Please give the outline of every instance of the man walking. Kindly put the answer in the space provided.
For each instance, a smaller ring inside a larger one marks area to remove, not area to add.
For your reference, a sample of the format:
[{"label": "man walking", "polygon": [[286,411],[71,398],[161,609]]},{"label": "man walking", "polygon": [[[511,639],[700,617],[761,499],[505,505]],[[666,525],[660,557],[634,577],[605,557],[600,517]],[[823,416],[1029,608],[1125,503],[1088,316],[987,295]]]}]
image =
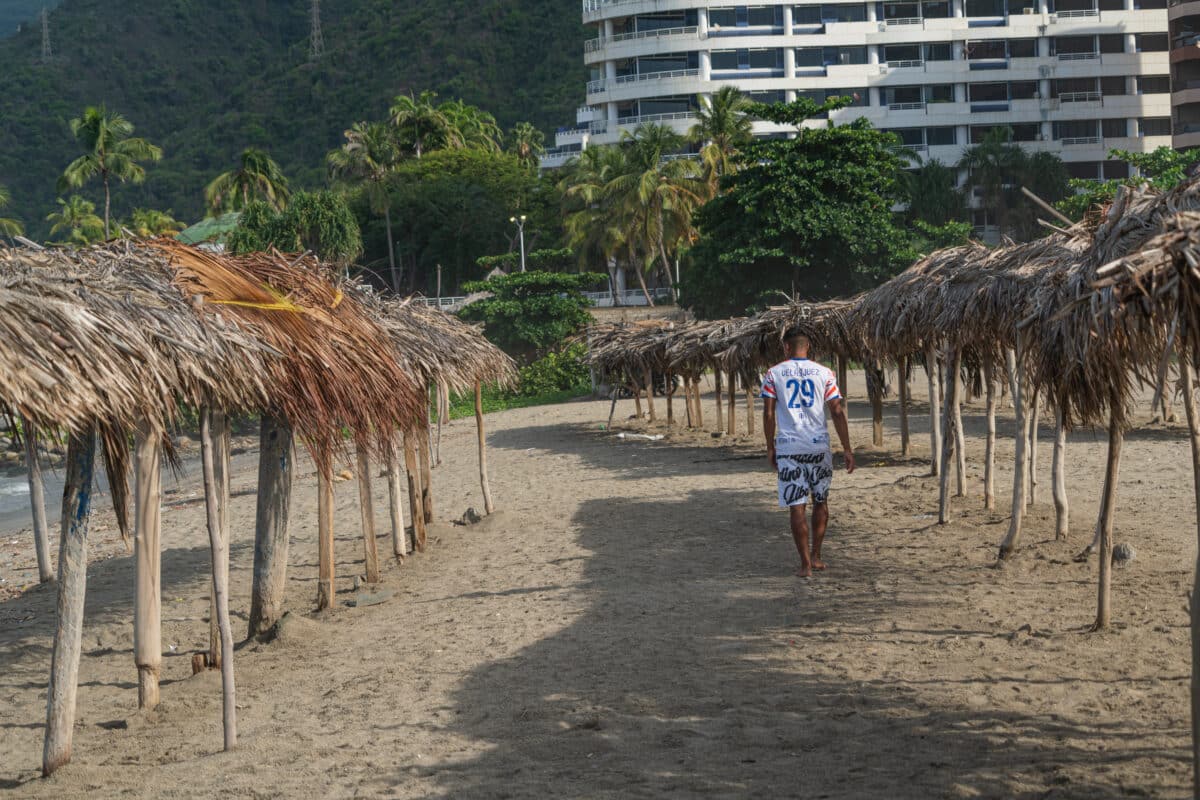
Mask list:
[{"label": "man walking", "polygon": [[[820,555],[828,518],[827,504],[833,469],[826,415],[827,407],[843,449],[847,472],[852,473],[855,467],[844,406],[834,373],[826,367],[808,359],[811,342],[800,328],[791,328],[785,334],[784,341],[787,360],[769,369],[762,383],[762,397],[764,401],[763,424],[770,464],[777,471],[779,504],[790,509],[792,534],[802,562],[797,573],[800,577],[809,577],[813,571],[826,569]],[[811,552],[806,505],[812,497],[812,535]]]}]

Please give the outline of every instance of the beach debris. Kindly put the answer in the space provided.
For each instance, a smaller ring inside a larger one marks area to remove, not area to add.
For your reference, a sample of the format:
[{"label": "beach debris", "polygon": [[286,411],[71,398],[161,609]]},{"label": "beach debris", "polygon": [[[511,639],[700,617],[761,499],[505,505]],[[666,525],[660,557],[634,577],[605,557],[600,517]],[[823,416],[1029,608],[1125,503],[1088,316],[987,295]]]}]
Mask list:
[{"label": "beach debris", "polygon": [[633,439],[649,441],[658,441],[662,440],[666,437],[660,434],[652,435],[633,433],[626,433],[622,432],[617,434],[617,438],[622,439]]},{"label": "beach debris", "polygon": [[1119,566],[1127,566],[1136,559],[1136,551],[1132,545],[1127,543],[1121,543],[1114,546],[1112,556],[1112,564]]}]

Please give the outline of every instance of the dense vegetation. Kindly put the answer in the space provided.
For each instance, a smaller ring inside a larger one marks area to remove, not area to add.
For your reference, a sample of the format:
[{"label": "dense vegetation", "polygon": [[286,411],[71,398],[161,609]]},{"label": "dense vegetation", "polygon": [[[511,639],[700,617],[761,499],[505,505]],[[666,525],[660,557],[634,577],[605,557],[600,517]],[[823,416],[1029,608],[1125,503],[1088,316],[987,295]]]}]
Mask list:
[{"label": "dense vegetation", "polygon": [[0,39],[15,35],[20,27],[27,25],[35,24],[37,16],[41,14],[43,8],[52,9],[60,4],[60,0],[4,0],[0,5]]},{"label": "dense vegetation", "polygon": [[571,119],[586,75],[580,56],[581,28],[576,5],[567,10],[556,0],[404,0],[345,0],[323,4],[324,57],[312,64],[308,59],[308,0],[228,2],[212,0],[125,0],[117,13],[108,0],[68,0],[50,14],[55,56],[50,65],[40,65],[41,29],[29,25],[17,36],[0,40],[0,182],[10,190],[13,202],[4,215],[22,220],[30,234],[41,239],[49,232],[45,216],[55,209],[55,183],[78,150],[67,123],[88,105],[103,103],[136,123],[137,133],[162,147],[165,156],[140,187],[125,186],[114,198],[113,214],[124,219],[137,206],[172,210],[177,218],[195,222],[206,208],[203,190],[217,174],[234,167],[247,146],[269,151],[299,190],[326,185],[326,155],[354,120],[383,117],[396,94],[427,89],[487,108],[505,129],[525,119],[546,130]]}]

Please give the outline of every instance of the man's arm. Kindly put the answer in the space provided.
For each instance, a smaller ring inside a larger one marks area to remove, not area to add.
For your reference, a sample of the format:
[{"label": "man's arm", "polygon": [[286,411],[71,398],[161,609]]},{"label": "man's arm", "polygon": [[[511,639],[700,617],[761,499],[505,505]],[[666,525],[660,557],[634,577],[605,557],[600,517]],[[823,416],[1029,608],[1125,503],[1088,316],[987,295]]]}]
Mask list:
[{"label": "man's arm", "polygon": [[769,461],[773,469],[778,470],[776,459],[775,445],[776,425],[776,399],[771,397],[763,397],[763,428]]},{"label": "man's arm", "polygon": [[829,401],[830,413],[844,453],[846,469],[849,474],[855,470],[855,462],[850,442],[847,419],[844,404],[841,398],[836,398]]}]

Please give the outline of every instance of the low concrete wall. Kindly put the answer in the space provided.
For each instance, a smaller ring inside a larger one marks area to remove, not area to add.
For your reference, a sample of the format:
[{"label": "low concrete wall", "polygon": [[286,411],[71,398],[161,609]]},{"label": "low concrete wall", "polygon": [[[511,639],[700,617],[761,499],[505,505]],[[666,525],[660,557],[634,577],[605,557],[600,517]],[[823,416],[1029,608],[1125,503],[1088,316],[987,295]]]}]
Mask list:
[{"label": "low concrete wall", "polygon": [[624,323],[655,319],[681,322],[690,321],[693,317],[691,313],[674,305],[653,307],[641,306],[636,307],[594,308],[588,310],[597,323],[603,324]]}]

